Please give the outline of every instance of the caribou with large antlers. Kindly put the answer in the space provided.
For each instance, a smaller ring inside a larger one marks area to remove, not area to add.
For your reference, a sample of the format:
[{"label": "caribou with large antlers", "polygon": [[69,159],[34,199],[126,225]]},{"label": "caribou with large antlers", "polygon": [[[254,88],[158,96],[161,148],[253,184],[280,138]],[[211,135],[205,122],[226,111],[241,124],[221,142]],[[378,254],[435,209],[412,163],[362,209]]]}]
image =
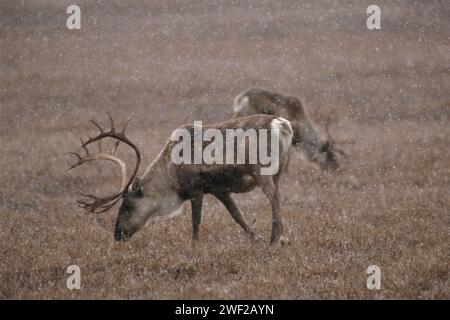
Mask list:
[{"label": "caribou with large antlers", "polygon": [[[180,142],[173,138],[173,134],[157,157],[139,178],[137,174],[142,160],[138,147],[125,136],[125,128],[118,132],[110,115],[111,129],[106,131],[96,121],[91,121],[99,130],[99,135],[81,142],[84,154],[74,153],[78,160],[71,168],[77,167],[88,162],[99,160],[113,161],[121,167],[122,183],[120,191],[110,196],[101,198],[91,194],[82,193],[87,199],[78,201],[78,204],[88,212],[101,213],[110,209],[122,199],[116,223],[114,236],[116,240],[127,241],[137,231],[142,228],[150,217],[169,215],[179,210],[184,201],[190,200],[192,208],[193,239],[198,240],[203,194],[211,194],[221,201],[234,219],[250,237],[255,238],[254,234],[245,221],[230,194],[248,192],[259,186],[272,205],[272,227],[271,244],[284,243],[288,240],[283,237],[283,229],[280,211],[280,201],[278,184],[280,176],[287,165],[293,132],[289,121],[279,117],[263,115],[255,115],[205,127],[200,130],[210,129],[217,134],[227,135],[231,129],[244,134],[243,144],[249,146],[245,134],[253,130],[275,132],[266,146],[261,143],[261,134],[257,143],[252,145],[258,149],[268,148],[277,155],[277,169],[272,176],[261,174],[262,170],[267,164],[260,159],[253,163],[249,160],[251,151],[245,152],[245,162],[229,163],[202,163],[192,164],[186,163],[176,164],[172,159],[175,148]],[[126,165],[114,155],[120,142],[130,146],[136,154],[136,164],[129,178],[126,178]],[[190,133],[189,139],[195,147],[196,140],[195,125],[187,125],[176,129],[174,133],[182,129]],[[107,138],[117,140],[112,152],[103,152],[100,142]],[[233,144],[232,148],[222,155],[226,158],[229,151],[233,154],[232,158],[239,153],[238,144]],[[98,152],[89,151],[88,146],[96,142],[99,143]],[[207,144],[203,141],[203,148]]]},{"label": "caribou with large antlers", "polygon": [[335,142],[329,132],[330,118],[325,124],[325,136],[321,135],[305,109],[299,99],[259,89],[251,89],[239,95],[234,99],[233,112],[234,118],[242,117],[257,114],[265,114],[283,117],[289,120],[294,131],[293,140],[293,145],[298,146],[308,160],[319,165],[322,169],[327,170],[335,171],[339,169],[339,164],[336,154],[338,153],[347,158],[345,152],[338,148]]}]

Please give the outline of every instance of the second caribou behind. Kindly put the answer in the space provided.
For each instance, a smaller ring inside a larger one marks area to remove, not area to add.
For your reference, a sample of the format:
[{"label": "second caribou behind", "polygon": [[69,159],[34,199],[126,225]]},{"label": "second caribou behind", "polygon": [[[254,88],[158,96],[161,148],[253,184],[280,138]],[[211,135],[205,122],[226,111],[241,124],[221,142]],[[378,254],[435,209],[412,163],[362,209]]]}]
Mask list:
[{"label": "second caribou behind", "polygon": [[289,120],[293,129],[293,145],[298,146],[308,160],[319,165],[324,170],[336,171],[340,168],[336,154],[339,153],[345,156],[345,154],[342,150],[338,149],[328,132],[328,124],[326,127],[327,135],[323,136],[316,127],[314,123],[309,116],[299,99],[259,89],[251,89],[235,97],[233,109],[233,117],[235,118],[258,114],[264,114],[283,117]]}]

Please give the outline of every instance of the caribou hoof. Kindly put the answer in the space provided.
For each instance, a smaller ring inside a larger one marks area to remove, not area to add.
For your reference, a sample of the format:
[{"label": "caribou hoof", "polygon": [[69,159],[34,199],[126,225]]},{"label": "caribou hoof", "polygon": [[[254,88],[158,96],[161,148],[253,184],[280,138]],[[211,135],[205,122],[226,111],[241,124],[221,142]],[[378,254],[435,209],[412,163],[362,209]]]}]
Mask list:
[{"label": "caribou hoof", "polygon": [[270,245],[272,246],[276,246],[278,245],[282,247],[283,247],[290,244],[291,243],[288,238],[281,236],[277,239],[272,238],[270,241]]},{"label": "caribou hoof", "polygon": [[253,232],[249,232],[251,233],[248,233],[248,235],[252,243],[257,243],[261,241],[261,237],[257,235]]},{"label": "caribou hoof", "polygon": [[279,241],[279,244],[282,246],[290,245],[290,240],[286,237],[282,236]]},{"label": "caribou hoof", "polygon": [[273,246],[278,246],[276,245],[282,246],[289,245],[290,243],[289,239],[283,236],[282,236],[277,239],[279,240],[276,240],[272,239],[270,243]]}]

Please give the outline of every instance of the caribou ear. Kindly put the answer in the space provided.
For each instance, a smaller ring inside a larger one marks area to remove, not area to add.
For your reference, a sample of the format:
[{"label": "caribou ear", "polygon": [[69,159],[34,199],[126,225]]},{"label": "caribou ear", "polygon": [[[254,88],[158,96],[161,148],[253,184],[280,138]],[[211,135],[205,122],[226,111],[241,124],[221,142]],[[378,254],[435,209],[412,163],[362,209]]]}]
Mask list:
[{"label": "caribou ear", "polygon": [[133,182],[132,187],[132,192],[133,192],[140,196],[143,196],[143,189],[142,180],[138,177],[136,177]]}]

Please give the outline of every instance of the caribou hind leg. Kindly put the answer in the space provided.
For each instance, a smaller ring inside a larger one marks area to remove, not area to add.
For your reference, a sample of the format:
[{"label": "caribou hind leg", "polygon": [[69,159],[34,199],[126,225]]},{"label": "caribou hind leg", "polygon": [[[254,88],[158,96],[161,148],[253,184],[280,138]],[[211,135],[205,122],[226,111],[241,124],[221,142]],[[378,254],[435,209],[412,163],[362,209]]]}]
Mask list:
[{"label": "caribou hind leg", "polygon": [[252,239],[255,239],[256,237],[254,233],[249,227],[245,221],[240,211],[234,201],[231,197],[229,193],[218,193],[220,194],[215,194],[215,195],[224,205],[231,215],[232,217],[242,228]]}]

